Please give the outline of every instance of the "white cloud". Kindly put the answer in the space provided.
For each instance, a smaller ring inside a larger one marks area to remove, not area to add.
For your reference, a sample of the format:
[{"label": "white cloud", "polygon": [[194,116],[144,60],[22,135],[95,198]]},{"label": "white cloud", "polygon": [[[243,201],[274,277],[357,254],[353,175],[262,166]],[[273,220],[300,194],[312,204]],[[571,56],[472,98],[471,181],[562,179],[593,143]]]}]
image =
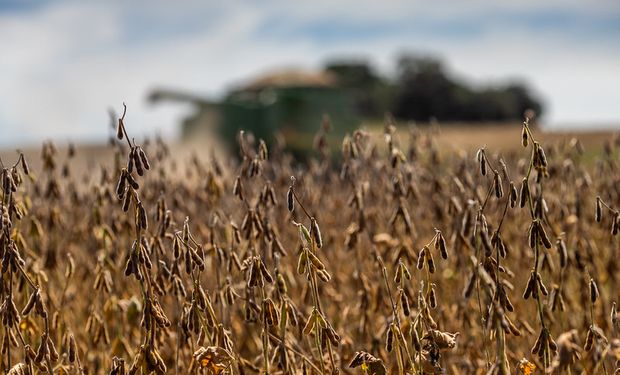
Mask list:
[{"label": "white cloud", "polygon": [[[510,30],[489,20],[483,34],[475,37],[406,33],[323,40],[289,29],[325,19],[345,19],[351,24],[402,22],[407,18],[441,22],[491,12],[498,7],[478,0],[465,6],[455,2],[370,2],[361,6],[358,1],[320,2],[215,3],[191,2],[183,6],[166,2],[115,2],[103,3],[64,1],[48,4],[27,12],[0,13],[0,36],[3,52],[0,58],[0,123],[4,143],[41,140],[52,137],[59,139],[102,139],[108,133],[106,109],[111,105],[119,108],[122,100],[129,104],[128,126],[151,132],[156,129],[172,135],[185,108],[149,106],[145,101],[148,90],[155,86],[174,87],[208,95],[219,95],[233,82],[274,66],[294,64],[316,68],[328,57],[347,54],[369,56],[384,72],[390,69],[397,54],[404,50],[423,50],[439,54],[447,59],[449,66],[458,74],[482,82],[510,77],[523,77],[542,93],[549,107],[549,122],[620,121],[620,109],[614,101],[620,96],[620,53],[613,38],[603,38],[586,43],[563,33],[538,34],[527,30]],[[560,6],[586,13],[602,14],[619,9],[616,1],[601,2],[597,7],[586,7],[579,1],[562,2],[544,2],[545,7]],[[534,10],[544,7],[540,2],[528,1],[502,7],[503,11]],[[271,26],[267,22],[277,22],[279,33],[262,35],[260,31]]]}]

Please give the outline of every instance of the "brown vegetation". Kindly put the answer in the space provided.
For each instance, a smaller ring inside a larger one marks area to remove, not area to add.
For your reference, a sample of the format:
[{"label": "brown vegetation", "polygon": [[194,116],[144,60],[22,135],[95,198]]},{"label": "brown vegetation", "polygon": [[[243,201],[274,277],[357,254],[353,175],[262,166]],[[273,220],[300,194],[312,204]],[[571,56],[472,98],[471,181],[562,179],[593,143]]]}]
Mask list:
[{"label": "brown vegetation", "polygon": [[291,373],[526,374],[543,369],[550,373],[615,373],[620,355],[616,303],[618,289],[617,234],[620,224],[617,160],[620,142],[608,142],[596,163],[583,163],[583,145],[578,141],[542,143],[526,121],[511,142],[522,146],[498,157],[500,150],[490,141],[476,152],[440,152],[435,133],[412,129],[405,147],[389,120],[382,131],[387,147],[376,145],[368,134],[360,130],[343,140],[341,162],[334,163],[320,137],[326,137],[327,127],[318,132],[316,155],[306,166],[297,166],[286,153],[240,133],[241,161],[194,157],[182,165],[171,159],[169,148],[161,141],[138,145],[121,117],[113,155],[90,173],[90,179],[76,178],[72,172],[75,149],[62,156],[51,143],[44,144],[40,168],[30,168],[22,155],[12,164],[3,159],[0,248],[1,264],[2,371],[11,374],[90,374]]}]

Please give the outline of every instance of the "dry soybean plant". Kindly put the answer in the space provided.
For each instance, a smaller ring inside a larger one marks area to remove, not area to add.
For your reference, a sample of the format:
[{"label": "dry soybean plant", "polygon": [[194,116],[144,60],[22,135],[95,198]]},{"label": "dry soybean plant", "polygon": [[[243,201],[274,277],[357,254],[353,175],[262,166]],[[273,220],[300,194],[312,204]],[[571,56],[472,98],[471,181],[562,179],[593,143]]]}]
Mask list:
[{"label": "dry soybean plant", "polygon": [[2,329],[1,372],[9,374],[391,374],[611,374],[620,372],[620,315],[617,310],[619,209],[620,137],[607,141],[597,157],[576,139],[550,145],[540,141],[531,112],[522,124],[521,151],[505,151],[486,144],[475,153],[440,148],[437,143],[438,128],[411,128],[405,142],[393,119],[388,116],[381,135],[362,129],[343,137],[339,158],[329,146],[331,124],[326,116],[317,127],[314,156],[300,164],[282,148],[241,132],[238,139],[239,158],[194,155],[186,160],[179,159],[161,139],[134,140],[124,107],[120,118],[114,117],[115,139],[110,142],[108,155],[86,173],[75,169],[81,148],[69,147],[65,157],[53,143],[44,143],[40,162],[29,167],[22,153],[11,166],[2,165],[0,248],[2,259],[1,307]]}]

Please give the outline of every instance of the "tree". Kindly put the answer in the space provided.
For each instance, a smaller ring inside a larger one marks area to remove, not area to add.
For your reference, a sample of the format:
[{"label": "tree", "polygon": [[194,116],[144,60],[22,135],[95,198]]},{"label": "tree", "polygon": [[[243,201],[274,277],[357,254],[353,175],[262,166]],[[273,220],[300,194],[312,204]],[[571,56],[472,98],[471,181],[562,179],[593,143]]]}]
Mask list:
[{"label": "tree", "polygon": [[433,117],[441,121],[501,121],[521,119],[525,110],[532,109],[540,114],[543,109],[542,104],[532,96],[526,86],[521,83],[515,83],[502,87],[490,87],[477,90],[455,80],[447,74],[440,60],[430,57],[424,57],[405,55],[399,59],[397,69],[396,92],[392,107],[392,110],[396,117],[409,120],[426,121]]}]

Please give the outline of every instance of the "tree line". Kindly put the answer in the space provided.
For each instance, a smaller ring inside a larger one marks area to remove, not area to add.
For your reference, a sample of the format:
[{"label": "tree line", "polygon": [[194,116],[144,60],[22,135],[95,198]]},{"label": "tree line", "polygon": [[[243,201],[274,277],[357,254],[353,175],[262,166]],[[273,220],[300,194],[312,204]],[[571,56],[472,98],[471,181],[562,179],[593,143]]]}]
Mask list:
[{"label": "tree line", "polygon": [[371,118],[383,116],[385,112],[390,112],[399,119],[425,122],[434,119],[441,121],[487,122],[496,121],[520,120],[526,110],[533,110],[540,116],[544,109],[540,100],[534,96],[524,82],[510,82],[482,87],[475,87],[450,75],[442,61],[435,57],[411,55],[403,55],[398,59],[395,77],[387,77],[380,74],[368,63],[363,61],[331,61],[326,64],[325,69],[336,76],[340,86],[349,91],[354,98],[356,109],[362,116]]}]

